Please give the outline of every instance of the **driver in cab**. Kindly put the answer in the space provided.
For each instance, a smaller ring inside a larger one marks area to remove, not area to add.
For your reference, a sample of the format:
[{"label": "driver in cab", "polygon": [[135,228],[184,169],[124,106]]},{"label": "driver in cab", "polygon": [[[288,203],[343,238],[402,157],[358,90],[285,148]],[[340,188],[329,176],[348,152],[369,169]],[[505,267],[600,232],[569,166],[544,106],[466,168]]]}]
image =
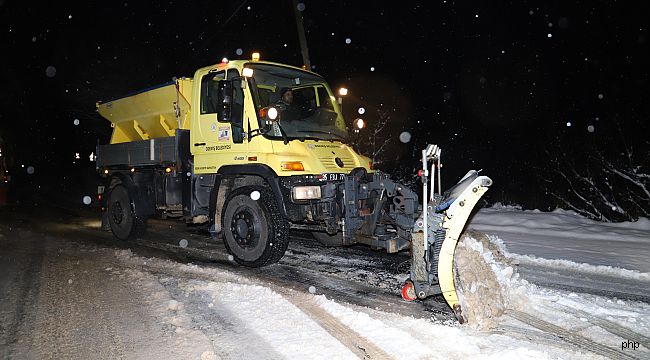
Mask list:
[{"label": "driver in cab", "polygon": [[280,100],[275,104],[279,112],[279,119],[282,121],[294,121],[300,119],[300,113],[298,108],[293,104],[294,98],[293,91],[289,88],[282,88],[280,91]]}]

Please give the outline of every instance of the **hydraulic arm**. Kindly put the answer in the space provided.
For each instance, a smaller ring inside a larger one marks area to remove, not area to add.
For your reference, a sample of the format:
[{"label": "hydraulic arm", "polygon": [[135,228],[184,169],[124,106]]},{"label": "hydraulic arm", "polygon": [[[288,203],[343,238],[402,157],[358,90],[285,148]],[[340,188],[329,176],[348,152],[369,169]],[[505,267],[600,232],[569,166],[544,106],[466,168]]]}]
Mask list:
[{"label": "hydraulic arm", "polygon": [[[471,170],[455,185],[444,193],[440,192],[441,149],[435,145],[429,145],[422,152],[422,168],[419,173],[423,184],[422,211],[413,228],[411,246],[412,258],[411,262],[410,279],[406,281],[402,290],[402,297],[407,300],[423,299],[431,295],[442,294],[460,322],[464,321],[455,283],[454,270],[454,254],[458,240],[474,207],[493,182],[489,177],[479,175],[479,171]],[[434,192],[437,179],[438,193]]]}]

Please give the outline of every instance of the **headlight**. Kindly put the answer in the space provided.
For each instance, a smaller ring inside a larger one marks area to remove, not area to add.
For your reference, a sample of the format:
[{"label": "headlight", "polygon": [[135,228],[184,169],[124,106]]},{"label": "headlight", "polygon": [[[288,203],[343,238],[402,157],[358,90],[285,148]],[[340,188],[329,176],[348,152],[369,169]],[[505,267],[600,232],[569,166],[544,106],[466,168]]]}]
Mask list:
[{"label": "headlight", "polygon": [[298,186],[292,188],[292,196],[294,200],[321,199],[321,190],[320,186]]}]

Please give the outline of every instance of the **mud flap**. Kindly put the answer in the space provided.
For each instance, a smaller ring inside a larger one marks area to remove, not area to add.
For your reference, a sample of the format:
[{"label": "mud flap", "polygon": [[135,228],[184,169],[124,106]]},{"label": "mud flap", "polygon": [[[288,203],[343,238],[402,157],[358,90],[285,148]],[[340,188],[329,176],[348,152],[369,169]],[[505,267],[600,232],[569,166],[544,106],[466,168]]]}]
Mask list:
[{"label": "mud flap", "polygon": [[105,209],[101,214],[101,230],[104,231],[111,231],[108,217],[108,213]]}]

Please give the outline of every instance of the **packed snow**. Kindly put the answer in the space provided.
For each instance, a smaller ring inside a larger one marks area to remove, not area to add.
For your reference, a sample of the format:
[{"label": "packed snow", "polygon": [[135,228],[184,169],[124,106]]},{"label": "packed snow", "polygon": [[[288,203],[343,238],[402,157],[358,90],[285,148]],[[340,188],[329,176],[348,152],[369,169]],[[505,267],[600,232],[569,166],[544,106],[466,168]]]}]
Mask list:
[{"label": "packed snow", "polygon": [[[587,359],[612,356],[605,351],[636,351],[629,356],[640,358],[649,356],[648,343],[639,344],[636,350],[623,349],[621,345],[627,341],[647,340],[650,335],[650,304],[534,285],[516,271],[528,264],[550,267],[561,273],[564,269],[636,281],[642,287],[650,282],[646,260],[650,254],[650,221],[646,219],[628,223],[599,223],[561,209],[553,212],[525,211],[510,207],[497,206],[479,211],[470,224],[472,228],[488,234],[482,241],[467,236],[460,245],[479,255],[491,271],[497,286],[487,286],[477,282],[468,284],[464,297],[468,297],[484,288],[501,297],[497,310],[486,315],[485,308],[466,326],[450,320],[420,319],[339,302],[319,293],[311,286],[304,294],[351,333],[359,335],[393,358],[445,359],[449,358],[512,359]],[[247,280],[223,271],[150,259],[142,260],[128,254],[129,261],[147,262],[148,266],[169,268],[170,273],[183,272],[206,274],[215,281],[194,281],[188,289],[206,294],[209,312],[219,309],[243,324],[247,330],[268,344],[282,343],[281,348],[271,345],[280,358],[354,358],[354,354],[323,330],[290,299],[292,295],[273,286],[253,285]],[[562,334],[548,335],[526,322],[526,316],[532,316],[548,326],[556,326],[572,335],[567,340],[561,340]],[[573,345],[570,341],[585,342],[602,350],[594,353]],[[359,260],[350,259],[350,268]],[[323,264],[327,259],[312,259]]]},{"label": "packed snow", "polygon": [[[70,259],[83,259],[84,274],[77,274],[72,267],[79,266],[79,260],[59,265],[68,270],[59,281],[70,287],[92,290],[99,285],[87,281],[95,277],[119,286],[120,292],[135,299],[146,299],[145,303],[113,301],[110,293],[102,294],[104,302],[145,307],[158,326],[147,325],[147,329],[157,328],[176,351],[167,355],[161,350],[155,356],[162,359],[182,357],[202,359],[243,358],[270,359],[318,358],[327,359],[383,358],[454,359],[563,359],[650,358],[650,274],[647,260],[650,256],[650,219],[624,223],[599,223],[565,210],[546,212],[497,206],[480,210],[468,225],[471,229],[459,244],[457,254],[461,295],[461,301],[468,323],[461,325],[457,321],[434,316],[412,317],[390,309],[355,305],[321,291],[322,284],[306,284],[301,288],[293,289],[235,271],[232,266],[196,264],[139,255],[127,249],[116,250],[91,244],[80,247],[47,237],[48,246]],[[371,274],[370,260],[357,253],[349,257],[329,258],[330,249],[297,247],[287,252],[285,265],[300,264],[300,256],[314,264],[309,269],[338,266],[349,279],[351,289],[357,281],[379,289],[392,291],[406,276],[405,269]],[[0,225],[0,243],[16,235],[16,230]],[[41,238],[35,233],[20,230],[20,238],[37,243]],[[631,299],[604,295],[610,290],[625,296],[628,287],[636,289]],[[578,286],[586,279],[595,281],[604,288],[595,289]],[[557,277],[566,280],[560,287],[545,286],[543,280],[553,282]],[[464,264],[458,257],[463,252],[470,255]],[[129,337],[150,336],[133,331]]]}]

